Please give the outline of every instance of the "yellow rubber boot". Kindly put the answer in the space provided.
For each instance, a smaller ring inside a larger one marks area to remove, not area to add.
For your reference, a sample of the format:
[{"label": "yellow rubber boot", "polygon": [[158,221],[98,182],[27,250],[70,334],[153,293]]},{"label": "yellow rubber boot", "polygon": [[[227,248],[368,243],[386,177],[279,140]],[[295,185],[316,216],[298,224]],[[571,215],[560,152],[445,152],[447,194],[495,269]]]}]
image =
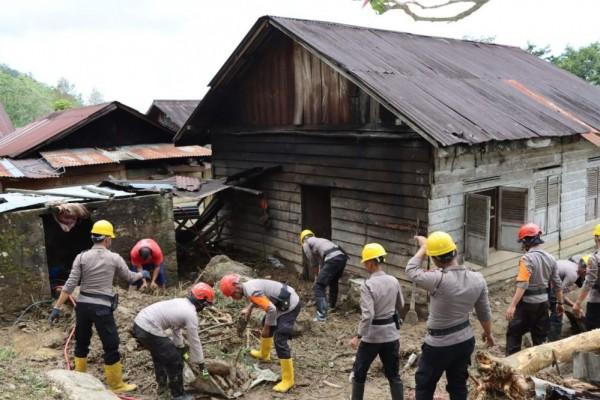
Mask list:
[{"label": "yellow rubber boot", "polygon": [[281,382],[274,386],[273,390],[277,392],[287,392],[290,388],[294,386],[294,372],[293,361],[290,357],[290,359],[280,359],[281,371],[281,375],[282,379]]},{"label": "yellow rubber boot", "polygon": [[74,369],[75,371],[85,373],[87,370],[87,358],[85,357],[75,357],[74,362]]},{"label": "yellow rubber boot", "polygon": [[262,361],[270,361],[271,359],[270,354],[273,347],[274,340],[272,336],[267,338],[261,337],[260,350],[256,350],[254,349],[249,352],[252,357]]},{"label": "yellow rubber boot", "polygon": [[137,386],[134,384],[128,384],[123,382],[122,375],[122,365],[120,361],[111,365],[105,365],[104,368],[107,383],[110,390],[117,393],[122,392],[128,392],[136,390]]}]

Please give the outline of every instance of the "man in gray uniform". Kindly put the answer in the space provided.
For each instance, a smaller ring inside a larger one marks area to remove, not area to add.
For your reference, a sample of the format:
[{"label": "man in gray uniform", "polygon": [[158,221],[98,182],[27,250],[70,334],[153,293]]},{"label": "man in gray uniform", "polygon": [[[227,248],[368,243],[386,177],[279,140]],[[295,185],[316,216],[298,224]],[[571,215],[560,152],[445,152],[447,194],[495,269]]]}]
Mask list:
[{"label": "man in gray uniform", "polygon": [[364,246],[362,253],[362,262],[369,273],[369,277],[361,286],[360,304],[361,308],[361,320],[358,327],[358,334],[351,340],[351,345],[357,352],[353,367],[352,400],[362,400],[364,395],[365,383],[370,366],[377,355],[383,363],[385,375],[389,382],[392,400],[403,400],[403,385],[399,375],[399,340],[400,314],[404,306],[404,301],[400,285],[397,279],[385,273],[382,269],[382,265],[387,254],[385,250],[380,244],[371,243]]},{"label": "man in gray uniform", "polygon": [[[301,232],[300,236],[300,240],[305,254],[311,267],[316,270],[318,274],[313,287],[317,311],[315,321],[326,322],[328,307],[335,308],[337,302],[339,281],[343,274],[347,261],[347,257],[340,247],[329,240],[315,237],[312,231],[306,229]],[[326,299],[326,290],[329,286],[329,305]]]},{"label": "man in gray uniform", "polygon": [[600,263],[600,224],[595,227],[593,234],[594,236],[594,241],[597,249],[593,252],[589,259],[587,267],[587,274],[581,291],[573,307],[573,311],[579,318],[582,314],[581,305],[583,301],[587,299],[586,311],[585,316],[587,330],[600,328],[600,283],[597,281],[599,276],[598,271]]},{"label": "man in gray uniform", "polygon": [[[458,264],[456,245],[448,233],[438,231],[431,234],[426,238],[422,236],[415,236],[420,248],[406,266],[406,275],[417,285],[427,290],[430,296],[429,313],[427,324],[428,331],[423,346],[415,378],[416,384],[416,400],[432,400],[437,384],[444,371],[448,382],[446,388],[452,400],[466,400],[468,395],[467,385],[468,371],[475,344],[474,334],[469,321],[469,313],[475,308],[477,317],[484,331],[483,338],[489,347],[494,345],[491,329],[491,314],[486,281],[480,273],[471,271]],[[420,267],[426,256],[431,256],[438,269],[429,271]]]},{"label": "man in gray uniform", "polygon": [[75,371],[86,372],[87,366],[87,358],[92,332],[92,325],[94,325],[103,345],[104,353],[104,368],[107,382],[109,389],[115,392],[126,392],[136,390],[136,385],[124,383],[122,379],[122,367],[118,350],[119,338],[116,324],[112,313],[116,308],[116,298],[113,292],[113,280],[116,273],[125,281],[132,283],[141,279],[150,277],[148,271],[136,272],[131,272],[121,256],[109,250],[115,236],[112,224],[105,220],[99,220],[93,226],[91,232],[91,239],[94,244],[91,249],[80,253],[75,259],[69,277],[62,290],[49,318],[50,323],[57,321],[60,315],[60,308],[67,300],[76,287],[80,285],[80,292],[75,310],[76,314],[75,347]]},{"label": "man in gray uniform", "polygon": [[255,308],[260,308],[265,313],[260,349],[250,351],[251,356],[262,361],[269,361],[272,347],[275,343],[276,353],[280,360],[282,381],[274,386],[273,390],[277,392],[286,392],[294,386],[294,370],[290,347],[288,343],[296,320],[301,310],[300,300],[295,290],[287,284],[265,279],[252,279],[242,283],[238,274],[227,274],[219,281],[220,289],[224,296],[239,300],[245,298],[251,303],[241,311],[241,317],[247,320]]},{"label": "man in gray uniform", "polygon": [[[575,286],[581,288],[586,274],[586,263],[584,259],[589,259],[589,256],[581,256],[577,255],[569,258],[568,260],[557,260],[558,275],[562,282],[563,297],[566,304],[572,307],[575,304],[565,295]],[[559,340],[561,335],[563,322],[563,315],[558,315],[557,310],[557,301],[555,293],[552,287],[548,287],[548,291],[550,310],[550,330],[548,334],[548,341],[554,341]]]},{"label": "man in gray uniform", "polygon": [[548,289],[549,285],[556,294],[557,304],[556,311],[558,316],[562,316],[563,310],[563,300],[562,283],[558,274],[558,269],[554,257],[539,247],[543,242],[541,238],[542,232],[538,225],[531,223],[523,225],[519,230],[517,238],[526,252],[520,259],[515,293],[505,315],[509,322],[506,335],[506,356],[521,351],[522,337],[526,332],[530,332],[533,344],[538,345],[546,341],[550,327]]},{"label": "man in gray uniform", "polygon": [[[145,308],[135,317],[133,330],[134,336],[151,353],[154,366],[155,375],[158,386],[158,393],[161,398],[165,396],[169,388],[173,400],[192,400],[192,396],[184,392],[183,371],[183,358],[188,357],[191,366],[194,371],[202,376],[207,377],[208,373],[204,365],[204,355],[201,342],[198,333],[198,318],[197,313],[213,303],[215,296],[214,289],[205,283],[201,282],[194,285],[186,297],[157,302]],[[186,352],[182,335],[182,329],[185,329],[189,348],[189,354]],[[169,336],[166,331],[172,332]]]}]

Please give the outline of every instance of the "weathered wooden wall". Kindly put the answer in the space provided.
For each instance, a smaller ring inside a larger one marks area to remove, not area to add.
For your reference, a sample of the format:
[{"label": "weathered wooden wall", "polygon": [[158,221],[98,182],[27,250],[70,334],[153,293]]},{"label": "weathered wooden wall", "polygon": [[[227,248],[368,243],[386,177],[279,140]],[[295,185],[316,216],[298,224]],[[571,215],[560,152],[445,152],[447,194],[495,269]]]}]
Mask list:
[{"label": "weathered wooden wall", "polygon": [[256,200],[245,196],[236,196],[237,201],[231,207],[233,218],[230,232],[233,236],[232,243],[242,249],[263,255],[275,254],[298,268],[302,262],[302,251],[298,241],[298,235],[302,228],[301,185],[323,186],[331,188],[332,239],[343,247],[350,255],[349,270],[360,273],[364,272],[360,265],[360,253],[364,244],[371,241],[381,242],[389,252],[388,262],[389,270],[400,278],[408,257],[415,251],[412,237],[415,232],[417,220],[426,228],[429,174],[430,146],[419,138],[403,139],[378,139],[318,136],[311,132],[293,134],[256,132],[242,135],[220,133],[213,136],[213,171],[216,177],[226,176],[252,167],[281,165],[283,169],[262,179],[258,187],[266,192],[272,224],[268,230],[259,220],[261,211]]},{"label": "weathered wooden wall", "polygon": [[[14,313],[21,310],[34,301],[49,298],[50,293],[44,231],[41,215],[47,212],[44,208],[27,211],[17,211],[0,214],[0,297],[11,301],[0,301],[0,315]],[[177,282],[177,260],[171,197],[158,195],[150,195],[124,199],[89,203],[85,204],[91,212],[93,220],[106,219],[114,224],[116,231],[116,238],[113,242],[112,250],[118,253],[129,263],[129,252],[137,240],[147,237],[155,238],[164,252],[169,283]]]},{"label": "weathered wooden wall", "polygon": [[[517,141],[509,143],[497,143],[470,147],[454,147],[436,151],[431,198],[429,202],[429,231],[442,230],[449,232],[458,242],[460,251],[464,251],[464,227],[465,193],[476,192],[500,186],[523,188],[528,189],[527,220],[533,220],[535,212],[535,182],[542,178],[556,175],[560,176],[560,213],[559,230],[544,237],[546,241],[545,248],[553,253],[556,257],[563,258],[590,250],[594,243],[590,238],[591,227],[600,221],[585,222],[586,180],[586,168],[599,164],[587,159],[598,156],[599,150],[589,142],[575,138],[564,138],[550,141],[533,143],[536,148],[527,145],[528,141]],[[489,265],[480,270],[491,283],[514,276],[519,254],[503,251],[491,255]]]}]

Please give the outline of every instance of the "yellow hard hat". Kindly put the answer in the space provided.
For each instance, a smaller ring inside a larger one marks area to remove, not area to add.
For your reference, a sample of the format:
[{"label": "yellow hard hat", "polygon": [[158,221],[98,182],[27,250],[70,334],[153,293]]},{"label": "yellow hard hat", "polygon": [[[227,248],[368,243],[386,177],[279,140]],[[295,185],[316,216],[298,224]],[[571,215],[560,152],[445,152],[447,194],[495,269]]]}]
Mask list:
[{"label": "yellow hard hat", "polygon": [[366,261],[386,256],[387,255],[386,251],[383,246],[377,243],[369,243],[364,246],[362,252],[362,263],[365,263]]},{"label": "yellow hard hat", "polygon": [[581,257],[581,259],[583,262],[585,266],[587,266],[589,262],[590,257],[591,255],[587,254],[589,255],[585,255]]},{"label": "yellow hard hat", "polygon": [[108,221],[106,220],[100,220],[95,223],[94,224],[91,231],[92,234],[101,235],[107,236],[111,238],[115,238],[113,225]]},{"label": "yellow hard hat", "polygon": [[313,232],[307,228],[300,233],[300,241],[302,245],[304,238],[309,235],[311,236],[315,236]]},{"label": "yellow hard hat", "polygon": [[600,224],[599,224],[595,226],[593,233],[594,236],[600,236]]},{"label": "yellow hard hat", "polygon": [[456,250],[457,248],[455,243],[450,235],[441,231],[437,231],[430,234],[427,239],[426,244],[426,252],[427,256],[432,256],[434,257],[444,255]]}]

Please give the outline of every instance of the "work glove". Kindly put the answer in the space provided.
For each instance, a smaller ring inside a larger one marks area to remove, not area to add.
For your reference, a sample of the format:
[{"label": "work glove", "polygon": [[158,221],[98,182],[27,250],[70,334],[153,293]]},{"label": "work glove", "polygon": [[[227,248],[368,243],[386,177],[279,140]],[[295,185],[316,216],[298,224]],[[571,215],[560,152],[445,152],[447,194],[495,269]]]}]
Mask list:
[{"label": "work glove", "polygon": [[56,308],[53,308],[50,315],[48,319],[48,321],[51,325],[58,321],[60,316],[60,309]]},{"label": "work glove", "polygon": [[150,272],[146,270],[142,270],[141,272],[143,280],[144,279],[150,279],[151,277],[151,276]]},{"label": "work glove", "polygon": [[178,347],[178,349],[183,360],[187,361],[189,358],[189,346],[185,345],[184,346]]},{"label": "work glove", "polygon": [[193,369],[197,376],[201,377],[203,379],[208,379],[210,375],[204,363],[198,363],[194,365],[192,369]]}]

